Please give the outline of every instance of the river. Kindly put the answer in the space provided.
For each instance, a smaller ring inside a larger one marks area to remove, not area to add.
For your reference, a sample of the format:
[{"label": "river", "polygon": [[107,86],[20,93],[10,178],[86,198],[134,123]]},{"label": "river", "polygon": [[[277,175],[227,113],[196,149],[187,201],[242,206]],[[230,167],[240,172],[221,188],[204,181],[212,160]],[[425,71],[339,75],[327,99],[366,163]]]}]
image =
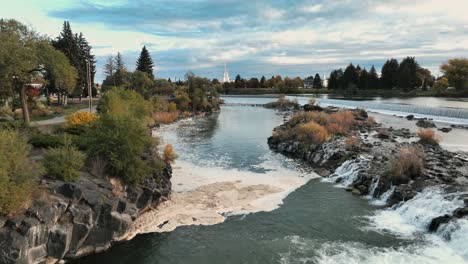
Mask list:
[{"label": "river", "polygon": [[[424,230],[432,216],[442,215],[464,203],[435,189],[428,190],[403,206],[387,209],[379,202],[352,195],[332,183],[324,182],[308,167],[269,150],[266,141],[273,128],[283,122],[283,118],[272,110],[258,107],[227,105],[221,111],[208,117],[187,120],[161,128],[157,133],[165,143],[172,143],[180,158],[174,166],[174,192],[182,193],[192,190],[194,184],[203,185],[207,179],[221,182],[238,178],[245,182],[258,179],[267,184],[281,182],[282,196],[271,196],[274,205],[263,203],[248,212],[224,212],[225,222],[212,225],[179,226],[173,232],[142,234],[130,241],[116,245],[106,252],[80,259],[78,263],[148,264],[163,263],[406,263],[468,263],[468,221],[463,220],[442,228],[439,234],[427,234]],[[226,101],[259,102],[265,99],[230,98]],[[190,174],[204,175],[197,184],[195,177],[185,177]]]}]

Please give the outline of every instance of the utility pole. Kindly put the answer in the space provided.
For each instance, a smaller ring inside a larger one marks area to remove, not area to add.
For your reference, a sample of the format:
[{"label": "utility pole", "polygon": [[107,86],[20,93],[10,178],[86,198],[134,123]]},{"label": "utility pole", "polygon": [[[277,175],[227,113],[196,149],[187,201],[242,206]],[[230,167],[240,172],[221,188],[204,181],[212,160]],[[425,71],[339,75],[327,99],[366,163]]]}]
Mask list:
[{"label": "utility pole", "polygon": [[91,77],[91,73],[90,64],[89,60],[86,60],[87,70],[87,77],[88,93],[89,103],[88,101],[89,107],[89,111],[91,114],[92,110],[92,90]]}]

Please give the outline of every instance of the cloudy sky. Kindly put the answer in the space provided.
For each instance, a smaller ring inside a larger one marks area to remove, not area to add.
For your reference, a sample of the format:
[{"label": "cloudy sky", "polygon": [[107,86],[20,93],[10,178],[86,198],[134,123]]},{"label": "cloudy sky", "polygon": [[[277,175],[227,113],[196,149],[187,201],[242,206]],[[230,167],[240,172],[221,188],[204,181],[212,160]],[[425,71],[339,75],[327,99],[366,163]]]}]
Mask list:
[{"label": "cloudy sky", "polygon": [[314,73],[328,74],[332,68],[345,67],[350,61],[368,68],[373,64],[379,69],[387,58],[394,57],[400,59],[406,56],[415,56],[422,66],[427,67],[437,76],[439,64],[453,57],[468,57],[468,0],[335,0],[331,1],[319,0],[194,0],[190,1],[174,0],[116,0],[112,1],[98,0],[44,0],[38,1],[14,0],[0,0],[0,17],[17,19],[32,26],[38,31],[55,38],[61,30],[63,20],[69,20],[74,31],[83,33],[92,45],[98,60],[98,82],[102,79],[102,66],[106,57],[120,51],[123,55],[129,69],[134,69],[135,61],[142,46],[147,46],[156,62],[156,76],[166,78],[182,77],[189,69],[197,74],[213,78],[221,78],[225,62],[232,77],[238,73],[243,77],[271,76],[277,74],[305,77]]}]

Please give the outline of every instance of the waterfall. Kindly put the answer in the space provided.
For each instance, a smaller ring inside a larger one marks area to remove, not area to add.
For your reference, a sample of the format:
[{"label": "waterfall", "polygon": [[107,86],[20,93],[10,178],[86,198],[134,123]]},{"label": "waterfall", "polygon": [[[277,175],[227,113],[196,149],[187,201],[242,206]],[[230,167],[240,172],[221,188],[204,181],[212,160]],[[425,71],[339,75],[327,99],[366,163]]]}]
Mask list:
[{"label": "waterfall", "polygon": [[[396,187],[397,186],[391,186],[386,192],[382,194],[377,198],[372,200],[371,203],[371,204],[378,205],[383,205],[387,204],[387,203],[389,199],[393,193]],[[374,191],[375,193],[375,190]]]},{"label": "waterfall", "polygon": [[355,160],[349,160],[345,162],[339,167],[335,171],[334,173],[327,178],[324,178],[323,181],[337,183],[336,187],[347,187],[356,181],[359,177],[359,173],[363,167],[367,164],[368,159],[364,157],[361,157]]},{"label": "waterfall", "polygon": [[374,177],[372,181],[369,189],[369,193],[367,197],[367,198],[372,199],[374,198],[375,192],[378,186],[380,181],[380,177]]},{"label": "waterfall", "polygon": [[410,237],[418,233],[424,233],[429,225],[433,218],[447,214],[451,214],[456,209],[464,206],[464,202],[460,197],[461,193],[456,193],[446,194],[439,188],[427,188],[412,199],[401,203],[394,207],[379,211],[375,215],[370,217],[371,224],[375,229],[392,233],[403,236],[408,236]]},{"label": "waterfall", "polygon": [[[464,124],[468,124],[468,109],[456,108],[422,106],[418,105],[386,103],[369,101],[360,101],[336,99],[315,98],[316,102],[323,106],[333,106],[353,109],[356,108],[360,108],[384,114],[393,114],[403,116],[409,115],[411,114],[417,117],[431,118],[437,121]],[[298,100],[302,104],[307,103],[308,97],[292,96],[288,96],[289,99],[293,98]]]}]

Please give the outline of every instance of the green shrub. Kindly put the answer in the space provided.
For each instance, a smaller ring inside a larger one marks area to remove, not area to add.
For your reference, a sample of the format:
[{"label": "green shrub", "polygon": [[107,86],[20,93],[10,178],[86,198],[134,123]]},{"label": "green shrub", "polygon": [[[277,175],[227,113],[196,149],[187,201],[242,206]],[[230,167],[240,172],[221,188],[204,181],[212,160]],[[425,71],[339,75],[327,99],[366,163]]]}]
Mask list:
[{"label": "green shrub", "polygon": [[147,151],[152,142],[151,136],[148,130],[145,126],[142,121],[125,115],[117,116],[110,114],[103,114],[97,122],[95,127],[89,131],[89,147],[87,151],[89,158],[95,158],[99,157],[104,159],[107,163],[106,170],[109,175],[119,177],[128,183],[136,183],[151,174],[151,169],[148,163],[143,161],[142,158]]},{"label": "green shrub", "polygon": [[43,164],[46,170],[48,176],[58,179],[66,181],[76,181],[79,177],[79,170],[83,167],[84,163],[85,155],[74,147],[71,143],[70,139],[67,138],[63,146],[56,148],[52,148],[46,151],[44,159]]},{"label": "green shrub", "polygon": [[42,174],[43,170],[41,166],[35,162],[28,159],[30,147],[27,143],[26,137],[15,130],[0,130],[0,214],[10,214],[27,206],[31,198],[36,183],[36,179]]},{"label": "green shrub", "polygon": [[121,88],[112,88],[103,95],[98,104],[97,109],[100,114],[123,115],[127,115],[137,119],[144,120],[147,118],[151,118],[152,106],[150,102],[145,100],[141,95],[134,91],[128,90]]},{"label": "green shrub", "polygon": [[52,134],[38,133],[40,132],[36,133],[31,134],[28,142],[33,146],[39,148],[56,148],[60,147],[64,145],[64,139],[63,135]]}]

